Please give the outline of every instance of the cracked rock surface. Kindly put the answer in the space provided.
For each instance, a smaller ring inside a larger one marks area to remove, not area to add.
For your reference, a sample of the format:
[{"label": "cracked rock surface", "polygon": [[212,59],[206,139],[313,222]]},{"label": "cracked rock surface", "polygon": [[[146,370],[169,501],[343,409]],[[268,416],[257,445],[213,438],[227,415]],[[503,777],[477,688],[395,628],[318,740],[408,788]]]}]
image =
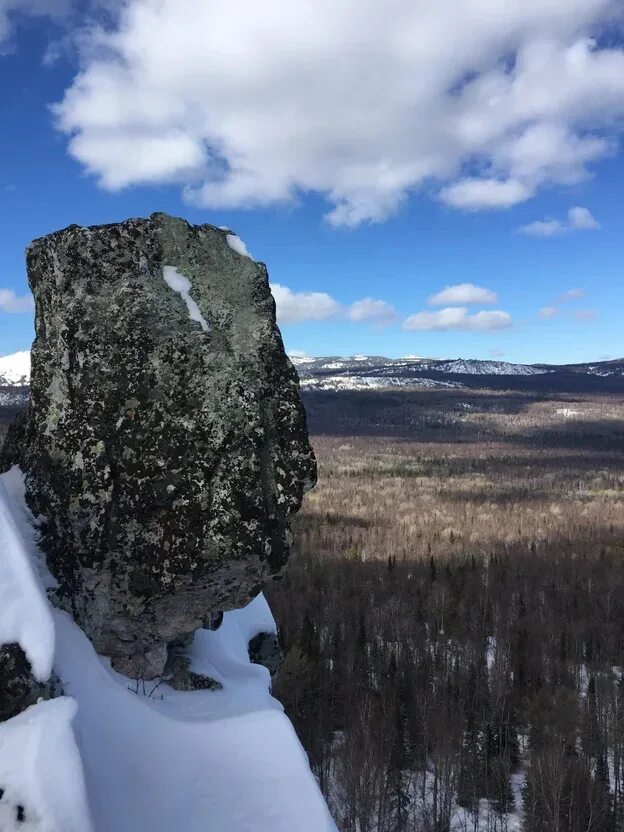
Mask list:
[{"label": "cracked rock surface", "polygon": [[36,336],[32,352],[31,396],[20,461],[26,472],[27,498],[33,513],[44,518],[40,538],[51,572],[59,583],[58,600],[72,613],[101,653],[112,657],[114,666],[133,677],[153,678],[163,673],[169,643],[198,629],[210,615],[246,604],[286,563],[291,542],[289,519],[316,478],[315,460],[309,444],[296,373],[285,355],[265,266],[230,248],[228,232],[209,225],[196,226],[161,213],[148,218],[89,228],[74,226],[34,241],[27,251],[29,281],[36,301]]}]

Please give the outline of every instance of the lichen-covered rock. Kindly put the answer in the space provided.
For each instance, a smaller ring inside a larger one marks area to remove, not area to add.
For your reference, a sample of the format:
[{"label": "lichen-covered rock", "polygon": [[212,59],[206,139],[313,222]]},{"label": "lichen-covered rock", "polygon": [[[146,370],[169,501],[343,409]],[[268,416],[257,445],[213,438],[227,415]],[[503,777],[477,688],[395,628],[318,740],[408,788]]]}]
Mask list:
[{"label": "lichen-covered rock", "polygon": [[58,597],[82,625],[100,653],[112,656],[114,665],[135,676],[153,678],[163,672],[169,642],[200,627],[210,614],[244,605],[285,564],[291,541],[289,518],[300,506],[303,493],[315,483],[315,461],[309,444],[296,373],[284,353],[265,267],[231,248],[230,232],[208,225],[196,226],[161,213],[149,218],[90,228],[73,226],[33,242],[27,252],[29,280],[36,301],[36,337],[32,352],[31,402],[22,463],[27,473],[27,498],[34,513],[45,518],[40,534],[50,570],[59,583]]},{"label": "lichen-covered rock", "polygon": [[54,695],[55,681],[53,677],[48,683],[39,683],[32,674],[30,664],[24,652],[18,644],[13,643],[6,645],[0,645],[0,723],[17,715],[30,706],[37,703],[40,698],[46,699]]}]

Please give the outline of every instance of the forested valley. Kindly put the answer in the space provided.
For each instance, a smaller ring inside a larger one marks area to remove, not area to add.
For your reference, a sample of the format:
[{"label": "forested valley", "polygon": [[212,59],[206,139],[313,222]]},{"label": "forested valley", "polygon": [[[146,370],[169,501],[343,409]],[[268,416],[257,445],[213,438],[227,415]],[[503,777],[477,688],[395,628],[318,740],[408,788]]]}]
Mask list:
[{"label": "forested valley", "polygon": [[340,828],[345,832],[520,830],[527,832],[604,832],[624,829],[624,404],[623,398],[453,391],[416,393],[318,394],[305,397],[320,470],[320,485],[309,495],[296,529],[298,548],[284,579],[269,590],[269,599],[279,625],[286,658],[274,686],[293,722]]}]

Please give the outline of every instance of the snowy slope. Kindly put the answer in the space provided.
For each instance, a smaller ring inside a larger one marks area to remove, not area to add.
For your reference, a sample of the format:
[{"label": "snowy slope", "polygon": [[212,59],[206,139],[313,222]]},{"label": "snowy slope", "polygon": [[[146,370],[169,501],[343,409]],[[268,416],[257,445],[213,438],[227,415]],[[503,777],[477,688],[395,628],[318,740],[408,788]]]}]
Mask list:
[{"label": "snowy slope", "polygon": [[0,781],[3,791],[0,807],[0,830],[6,832],[92,832],[81,760],[75,740],[72,725],[77,709],[76,701],[64,696],[32,706],[17,716],[0,724]]},{"label": "snowy slope", "polygon": [[28,385],[30,380],[30,351],[22,351],[6,356],[0,356],[0,386],[21,386]]},{"label": "snowy slope", "polygon": [[483,375],[521,375],[526,376],[543,374],[549,371],[545,368],[529,365],[497,361],[469,359],[458,359],[450,361],[421,362],[421,366],[439,372],[458,374]]},{"label": "snowy slope", "polygon": [[20,519],[19,506],[13,505],[9,495],[15,492],[15,470],[0,478],[0,644],[18,643],[25,653],[31,665],[33,674],[38,681],[45,682],[50,676],[54,655],[54,627],[51,610],[40,578],[31,559],[32,537],[28,540],[28,531],[23,528],[23,513]]},{"label": "snowy slope", "polygon": [[417,378],[381,375],[377,376],[343,375],[320,375],[301,378],[301,385],[302,389],[327,390],[364,390],[390,388],[421,388],[425,389],[446,388],[462,388],[463,384],[456,382],[448,382],[426,378]]},{"label": "snowy slope", "polygon": [[[307,758],[280,704],[269,695],[270,675],[263,666],[251,664],[247,650],[248,640],[259,632],[274,630],[275,625],[265,599],[260,595],[245,609],[227,613],[218,632],[199,630],[192,647],[192,667],[217,679],[224,688],[218,691],[181,692],[153,683],[140,684],[113,671],[108,660],[97,655],[86,636],[66,612],[51,609],[55,632],[54,670],[61,681],[66,697],[37,705],[0,727],[0,784],[15,783],[15,796],[29,792],[28,826],[19,822],[15,829],[42,832],[91,832],[86,801],[80,801],[83,773],[94,832],[306,832],[336,832],[308,763]],[[0,563],[9,548],[26,562],[12,568],[16,574],[37,575],[37,554],[32,526],[28,526],[19,471],[15,469],[1,477],[0,505],[4,514],[17,519],[0,530]],[[44,741],[58,744],[57,758],[51,758]],[[73,716],[75,743],[69,727]],[[50,809],[53,790],[55,815]],[[7,812],[15,814],[15,800]],[[14,830],[8,822],[0,830]]]}]

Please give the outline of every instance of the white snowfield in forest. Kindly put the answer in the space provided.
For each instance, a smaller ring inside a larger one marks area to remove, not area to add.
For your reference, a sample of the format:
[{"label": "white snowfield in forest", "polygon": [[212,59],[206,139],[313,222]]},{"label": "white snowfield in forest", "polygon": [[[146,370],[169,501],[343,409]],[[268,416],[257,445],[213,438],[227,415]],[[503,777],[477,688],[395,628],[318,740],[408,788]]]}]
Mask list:
[{"label": "white snowfield in forest", "polygon": [[[191,650],[192,668],[218,680],[223,690],[180,692],[154,682],[139,684],[113,671],[108,660],[97,655],[86,636],[67,613],[47,607],[55,629],[54,670],[61,682],[65,697],[40,703],[0,725],[0,788],[6,788],[0,804],[0,829],[4,832],[221,832],[332,832],[336,831],[300,743],[280,704],[270,696],[268,670],[249,661],[248,642],[256,633],[274,631],[275,624],[263,595],[243,609],[226,613],[218,631],[198,630]],[[28,535],[18,521],[3,523],[0,532],[0,563],[4,577],[10,549],[14,592],[35,592],[38,554],[30,525]],[[3,517],[27,517],[17,469],[1,476],[0,507]],[[49,644],[49,617],[40,615],[42,645]],[[24,820],[16,820],[17,805],[23,808]],[[28,630],[28,647],[33,650],[34,635]]]}]

